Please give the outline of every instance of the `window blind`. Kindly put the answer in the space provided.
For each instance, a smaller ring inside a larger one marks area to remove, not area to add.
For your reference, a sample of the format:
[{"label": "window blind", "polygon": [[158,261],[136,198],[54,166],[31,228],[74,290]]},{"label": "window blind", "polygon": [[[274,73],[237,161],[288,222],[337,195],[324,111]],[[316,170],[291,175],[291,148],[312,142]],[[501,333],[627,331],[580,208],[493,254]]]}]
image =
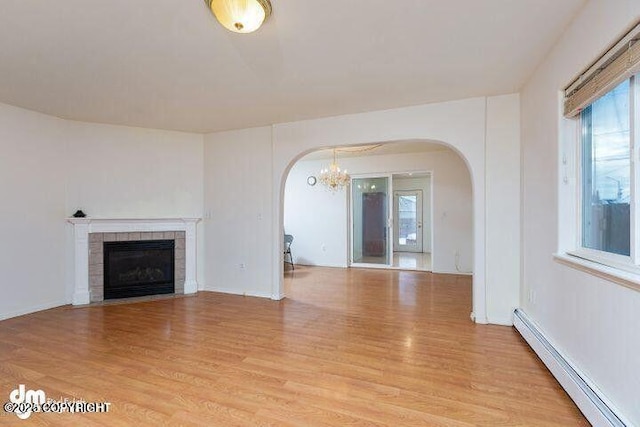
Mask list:
[{"label": "window blind", "polygon": [[579,114],[583,108],[591,104],[598,98],[611,90],[620,83],[640,71],[640,24],[638,24],[621,39],[598,60],[585,71],[565,89],[564,113],[565,117],[573,117]]}]

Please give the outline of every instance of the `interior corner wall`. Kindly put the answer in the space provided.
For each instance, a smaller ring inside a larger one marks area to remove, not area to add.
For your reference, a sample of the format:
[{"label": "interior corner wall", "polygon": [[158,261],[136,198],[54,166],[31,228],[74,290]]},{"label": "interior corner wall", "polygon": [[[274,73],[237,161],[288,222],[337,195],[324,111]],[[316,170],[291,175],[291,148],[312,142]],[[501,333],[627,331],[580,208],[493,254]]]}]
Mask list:
[{"label": "interior corner wall", "polygon": [[[204,164],[205,220],[205,289],[234,294],[268,297],[272,297],[273,249],[275,242],[272,235],[273,211],[272,180],[272,144],[270,126],[205,135]],[[278,235],[278,243],[284,236]]]},{"label": "interior corner wall", "polygon": [[68,164],[65,152],[65,122],[59,119],[0,103],[0,196],[2,206],[0,213],[0,221],[3,225],[0,243],[0,270],[2,277],[0,284],[0,320],[65,304],[65,253],[63,249],[65,240],[65,176]]},{"label": "interior corner wall", "polygon": [[523,174],[523,252],[523,288],[521,294],[521,306],[559,351],[577,367],[630,425],[640,425],[640,406],[637,401],[640,388],[640,357],[640,292],[554,262],[553,255],[558,247],[558,230],[574,217],[559,212],[558,201],[560,150],[565,144],[559,136],[563,124],[559,99],[561,91],[578,73],[595,60],[620,36],[640,18],[640,2],[628,0],[593,0],[588,2],[534,74],[521,93],[521,107]]},{"label": "interior corner wall", "polygon": [[[199,134],[72,121],[67,121],[65,135],[67,140],[66,199],[65,204],[66,217],[81,208],[88,216],[107,218],[201,218],[204,204],[204,182],[203,169],[204,137]],[[72,227],[67,225],[67,299],[71,301],[74,280],[73,237]],[[204,227],[197,223],[197,278],[199,282],[204,280]]]},{"label": "interior corner wall", "polygon": [[[12,317],[70,303],[73,291],[73,230],[64,220],[80,207],[91,217],[201,217],[203,204],[203,135],[69,121],[0,103],[0,178],[4,184],[1,188],[3,207],[0,211],[0,219],[6,226],[0,246],[0,269],[4,278],[0,286],[2,294],[9,297],[0,299],[0,319]],[[198,278],[202,278],[202,259],[199,259]],[[203,231],[199,228],[199,239]]]}]

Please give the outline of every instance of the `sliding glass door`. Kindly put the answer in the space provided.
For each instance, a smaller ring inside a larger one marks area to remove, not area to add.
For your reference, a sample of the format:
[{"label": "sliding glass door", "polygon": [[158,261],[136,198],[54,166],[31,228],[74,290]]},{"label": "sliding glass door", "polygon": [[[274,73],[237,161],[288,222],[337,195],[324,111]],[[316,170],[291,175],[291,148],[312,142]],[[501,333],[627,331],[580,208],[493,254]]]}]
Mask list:
[{"label": "sliding glass door", "polygon": [[390,176],[376,176],[374,177],[352,178],[351,185],[351,261],[352,265],[373,266],[390,266],[392,258],[390,228],[391,221],[390,208],[391,181]]}]

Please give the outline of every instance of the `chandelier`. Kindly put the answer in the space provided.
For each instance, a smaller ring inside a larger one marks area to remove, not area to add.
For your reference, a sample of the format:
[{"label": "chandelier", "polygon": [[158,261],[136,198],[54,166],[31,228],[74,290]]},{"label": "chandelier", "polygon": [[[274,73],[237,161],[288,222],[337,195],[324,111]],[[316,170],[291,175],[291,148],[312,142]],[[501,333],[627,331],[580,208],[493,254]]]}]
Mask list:
[{"label": "chandelier", "polygon": [[336,191],[345,187],[349,184],[350,178],[348,174],[346,168],[343,172],[338,165],[336,159],[336,151],[337,150],[333,149],[333,160],[329,168],[322,169],[319,175],[319,181],[332,191]]},{"label": "chandelier", "polygon": [[257,30],[270,15],[272,10],[270,0],[204,0],[217,19],[224,27],[233,32],[240,33],[250,33]]}]

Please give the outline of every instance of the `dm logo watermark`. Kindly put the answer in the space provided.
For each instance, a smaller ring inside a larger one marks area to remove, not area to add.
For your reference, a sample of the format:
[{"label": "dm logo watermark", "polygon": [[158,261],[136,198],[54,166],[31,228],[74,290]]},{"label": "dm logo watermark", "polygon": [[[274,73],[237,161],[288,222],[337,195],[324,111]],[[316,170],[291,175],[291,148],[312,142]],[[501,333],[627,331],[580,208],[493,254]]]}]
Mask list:
[{"label": "dm logo watermark", "polygon": [[[5,404],[5,411],[8,409],[13,409],[13,412],[21,419],[27,419],[31,416],[34,407],[46,404],[46,393],[42,390],[26,390],[26,386],[24,384],[20,384],[17,389],[15,389],[9,394],[10,403],[14,404],[12,408],[7,408],[8,404]],[[6,412],[12,412],[11,410]]]},{"label": "dm logo watermark", "polygon": [[27,390],[25,384],[20,384],[17,388],[10,392],[9,397],[10,401],[5,403],[3,407],[4,411],[8,413],[15,413],[18,418],[25,420],[29,418],[34,413],[96,413],[109,412],[111,403],[107,402],[87,402],[83,400],[72,400],[66,399],[57,400],[47,399],[45,392],[42,390]]}]

